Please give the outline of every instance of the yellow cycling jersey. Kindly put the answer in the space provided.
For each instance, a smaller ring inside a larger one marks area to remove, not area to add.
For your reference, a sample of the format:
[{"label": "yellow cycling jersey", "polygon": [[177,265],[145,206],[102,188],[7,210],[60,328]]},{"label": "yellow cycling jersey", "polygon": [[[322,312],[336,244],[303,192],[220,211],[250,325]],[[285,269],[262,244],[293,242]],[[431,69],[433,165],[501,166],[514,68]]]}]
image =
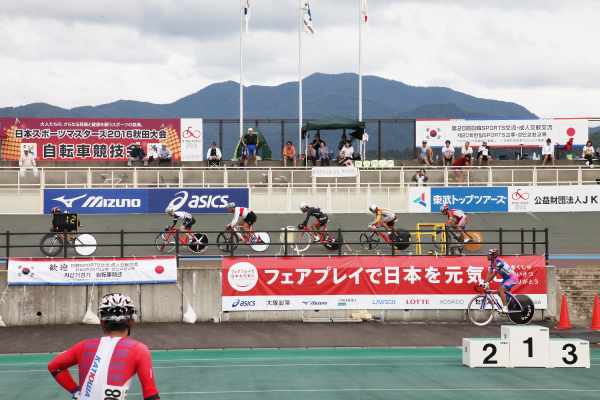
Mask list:
[{"label": "yellow cycling jersey", "polygon": [[374,224],[377,224],[383,216],[383,221],[389,221],[395,218],[395,214],[388,209],[382,208],[377,208],[376,217]]}]

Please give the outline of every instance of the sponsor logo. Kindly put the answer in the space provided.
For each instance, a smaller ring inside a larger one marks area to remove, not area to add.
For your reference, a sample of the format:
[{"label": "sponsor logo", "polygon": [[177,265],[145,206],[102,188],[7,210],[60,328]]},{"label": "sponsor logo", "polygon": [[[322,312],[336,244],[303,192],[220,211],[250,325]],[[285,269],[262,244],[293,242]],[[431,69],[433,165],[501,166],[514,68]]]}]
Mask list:
[{"label": "sponsor logo", "polygon": [[427,205],[425,201],[425,193],[422,193],[419,197],[414,200],[413,199],[413,203],[419,204],[423,206],[423,207],[427,207]]},{"label": "sponsor logo", "polygon": [[372,304],[375,305],[394,305],[396,304],[396,300],[372,300]]},{"label": "sponsor logo", "polygon": [[237,299],[232,303],[232,308],[238,307],[251,307],[255,306],[256,301],[249,301]]},{"label": "sponsor logo", "polygon": [[303,301],[302,303],[306,306],[325,306],[329,303],[326,302],[310,301]]},{"label": "sponsor logo", "polygon": [[407,299],[406,302],[406,304],[411,305],[426,305],[430,304],[430,300],[428,299]]},{"label": "sponsor logo", "polygon": [[521,188],[520,190],[520,188],[515,191],[517,192],[513,192],[511,198],[512,196],[512,200],[525,200],[525,201],[529,199],[529,193],[525,192],[520,193]]},{"label": "sponsor logo", "polygon": [[275,307],[282,306],[290,306],[291,302],[289,299],[284,299],[280,300],[267,300],[266,305],[269,306],[277,306]]},{"label": "sponsor logo", "polygon": [[102,358],[97,355],[95,355],[95,356],[92,367],[90,369],[89,373],[88,382],[85,389],[86,389],[86,397],[90,397],[92,392],[93,384],[96,375]]},{"label": "sponsor logo", "polygon": [[464,304],[464,300],[462,299],[441,299],[440,302],[440,304],[445,305],[460,305]]},{"label": "sponsor logo", "polygon": [[176,197],[168,204],[176,210],[177,210],[185,205],[190,208],[226,208],[226,206],[229,201],[229,195],[205,195],[201,196],[193,195],[188,203],[188,199],[189,195],[187,191],[180,191],[175,194]]},{"label": "sponsor logo", "polygon": [[338,306],[346,306],[346,303],[338,303]]},{"label": "sponsor logo", "polygon": [[53,200],[59,201],[66,205],[66,207],[70,207],[69,208],[73,207],[73,203],[74,201],[85,197],[88,194],[84,194],[84,195],[70,199],[66,199],[65,200],[64,195],[58,198],[54,198]]},{"label": "sponsor logo", "polygon": [[[89,196],[85,201],[81,207],[92,207],[115,208],[137,208],[141,207],[141,199],[137,198],[133,199],[113,199],[105,198],[102,196]],[[59,201],[66,205],[69,208],[73,207],[73,202],[77,200],[85,198],[88,194],[84,194],[84,195],[70,199],[66,199],[62,196],[54,199],[53,200]]]},{"label": "sponsor logo", "polygon": [[242,262],[234,264],[229,270],[228,273],[228,281],[232,288],[238,291],[242,291],[242,292],[251,290],[256,284],[258,280],[258,272],[255,266],[247,262]]}]

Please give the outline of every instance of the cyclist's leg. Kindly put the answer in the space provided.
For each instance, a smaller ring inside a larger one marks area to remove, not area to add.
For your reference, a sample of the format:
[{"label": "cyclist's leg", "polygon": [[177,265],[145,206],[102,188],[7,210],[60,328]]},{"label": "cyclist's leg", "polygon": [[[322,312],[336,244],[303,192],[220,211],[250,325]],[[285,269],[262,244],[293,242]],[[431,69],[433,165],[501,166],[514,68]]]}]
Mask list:
[{"label": "cyclist's leg", "polygon": [[315,231],[320,230],[321,226],[319,220],[315,220],[311,225],[311,229]]},{"label": "cyclist's leg", "polygon": [[498,292],[504,306],[508,305],[507,304],[507,297],[505,292],[510,292],[513,287],[518,283],[518,278],[515,274],[514,276],[509,276],[505,277],[500,285]]},{"label": "cyclist's leg", "polygon": [[189,221],[184,221],[184,222],[180,228],[180,230],[185,231],[186,231],[186,235],[188,240],[190,241],[194,241],[196,240],[192,233],[191,232],[191,228],[195,223],[196,222],[194,217]]}]

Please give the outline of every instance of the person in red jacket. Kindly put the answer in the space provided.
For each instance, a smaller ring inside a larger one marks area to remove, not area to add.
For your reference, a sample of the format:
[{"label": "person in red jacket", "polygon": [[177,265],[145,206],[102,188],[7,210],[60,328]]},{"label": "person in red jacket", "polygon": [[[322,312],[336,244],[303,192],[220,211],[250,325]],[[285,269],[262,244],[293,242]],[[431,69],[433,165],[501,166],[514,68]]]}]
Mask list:
[{"label": "person in red jacket", "polygon": [[460,186],[462,182],[463,181],[464,173],[463,168],[467,167],[465,168],[472,169],[469,167],[471,159],[471,154],[466,154],[466,155],[456,160],[452,165],[452,169],[458,179],[458,182]]},{"label": "person in red jacket", "polygon": [[[136,311],[134,304],[130,297],[119,293],[112,293],[104,296],[101,301],[99,308],[99,315],[105,335],[100,338],[82,341],[70,349],[58,355],[49,363],[48,368],[51,374],[62,387],[73,394],[72,399],[103,400],[107,398],[119,400],[125,399],[134,375],[137,374],[141,382],[144,400],[161,400],[155,384],[150,353],[147,346],[137,341],[128,338],[135,321],[133,317]],[[75,382],[69,373],[68,368],[75,365],[79,366],[79,383]]]}]

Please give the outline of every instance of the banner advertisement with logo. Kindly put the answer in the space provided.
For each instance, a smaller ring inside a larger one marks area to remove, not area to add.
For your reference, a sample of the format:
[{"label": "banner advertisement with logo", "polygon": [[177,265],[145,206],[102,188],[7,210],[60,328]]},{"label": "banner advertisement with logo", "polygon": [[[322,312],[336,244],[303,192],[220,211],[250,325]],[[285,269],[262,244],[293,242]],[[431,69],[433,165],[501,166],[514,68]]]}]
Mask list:
[{"label": "banner advertisement with logo", "polygon": [[202,148],[202,119],[149,119],[63,118],[1,118],[0,123],[0,133],[4,137],[1,142],[2,157],[9,161],[19,160],[23,148],[29,148],[37,161],[126,161],[128,153],[138,141],[148,156],[156,155],[162,143],[166,143],[176,161],[203,161]]},{"label": "banner advertisement with logo", "polygon": [[509,211],[514,212],[562,212],[585,211],[600,211],[600,186],[596,185],[586,185],[579,186],[575,185],[567,188],[558,186],[535,186],[513,187],[508,187],[509,205]]},{"label": "banner advertisement with logo", "polygon": [[[489,263],[485,256],[463,257],[363,257],[336,258],[278,258],[275,264],[271,258],[223,258],[222,311],[329,309],[466,309],[469,301],[475,296],[474,286],[480,283],[486,275]],[[546,266],[544,256],[507,256],[501,258],[512,266],[519,277],[519,283],[512,292],[530,295],[537,309],[547,309]],[[496,290],[502,280],[497,277],[491,286]]]},{"label": "banner advertisement with logo", "polygon": [[355,167],[313,167],[311,173],[312,177],[356,177],[358,174],[358,169]]},{"label": "banner advertisement with logo", "polygon": [[8,262],[8,285],[51,285],[132,284],[177,283],[177,266],[176,257],[165,257],[155,258],[84,259],[61,259],[43,260],[10,258]]},{"label": "banner advertisement with logo", "polygon": [[409,190],[409,212],[439,212],[440,207],[445,203],[451,208],[461,209],[466,212],[508,212],[508,187],[459,187],[455,188],[443,187],[433,187],[429,188],[417,187],[411,187]]},{"label": "banner advertisement with logo", "polygon": [[588,119],[582,118],[562,119],[558,118],[550,119],[526,119],[486,120],[416,120],[416,142],[419,147],[423,140],[427,140],[429,146],[438,147],[444,147],[446,140],[450,140],[452,147],[462,147],[466,141],[470,142],[471,147],[478,148],[484,140],[491,147],[540,147],[546,144],[546,139],[551,138],[554,145],[560,144],[564,145],[572,138],[574,146],[584,146],[588,138]]},{"label": "banner advertisement with logo", "polygon": [[245,188],[236,188],[232,189],[222,188],[217,188],[213,189],[148,189],[148,213],[164,213],[167,206],[171,206],[180,211],[184,211],[192,213],[228,213],[226,206],[229,202],[234,202],[237,207],[249,207],[249,189]]}]

